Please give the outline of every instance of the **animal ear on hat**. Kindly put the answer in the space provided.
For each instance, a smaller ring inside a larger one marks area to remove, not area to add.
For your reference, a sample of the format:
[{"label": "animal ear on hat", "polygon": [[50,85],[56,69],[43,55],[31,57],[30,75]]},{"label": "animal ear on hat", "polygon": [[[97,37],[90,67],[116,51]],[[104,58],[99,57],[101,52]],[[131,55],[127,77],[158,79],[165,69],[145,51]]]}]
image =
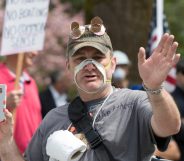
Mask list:
[{"label": "animal ear on hat", "polygon": [[76,29],[79,29],[79,25],[80,26],[78,22],[72,22],[71,27],[71,29],[72,31]]},{"label": "animal ear on hat", "polygon": [[101,31],[101,27],[103,24],[103,20],[99,17],[98,16],[94,17],[91,21],[91,32],[96,33],[100,32]]},{"label": "animal ear on hat", "polygon": [[99,17],[98,16],[94,17],[91,21],[91,24],[101,24],[102,26],[103,22],[103,20]]},{"label": "animal ear on hat", "polygon": [[72,22],[71,27],[70,25],[71,31],[72,38],[73,37],[79,37],[81,35],[80,26],[78,22]]},{"label": "animal ear on hat", "polygon": [[91,21],[91,23],[89,29],[90,31],[96,35],[100,36],[104,34],[106,29],[103,24],[103,20],[99,17],[94,17]]}]

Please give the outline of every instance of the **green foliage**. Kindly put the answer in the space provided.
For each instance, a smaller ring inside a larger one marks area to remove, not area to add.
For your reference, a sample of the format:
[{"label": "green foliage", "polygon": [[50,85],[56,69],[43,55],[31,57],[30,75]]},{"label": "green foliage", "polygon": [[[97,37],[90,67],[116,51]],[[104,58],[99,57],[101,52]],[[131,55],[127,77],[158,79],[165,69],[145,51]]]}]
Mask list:
[{"label": "green foliage", "polygon": [[171,31],[171,33],[175,35],[176,39],[179,43],[179,47],[178,52],[182,54],[182,57],[184,57],[184,29],[184,21],[182,20],[183,18],[184,5],[184,1],[182,0],[172,1],[174,0],[169,0],[165,1],[165,12],[169,23],[169,27]]}]

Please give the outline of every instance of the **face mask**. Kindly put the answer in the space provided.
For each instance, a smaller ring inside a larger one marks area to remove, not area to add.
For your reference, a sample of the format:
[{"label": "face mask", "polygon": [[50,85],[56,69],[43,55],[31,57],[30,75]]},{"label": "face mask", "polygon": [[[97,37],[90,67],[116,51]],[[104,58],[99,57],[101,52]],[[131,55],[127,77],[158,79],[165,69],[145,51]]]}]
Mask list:
[{"label": "face mask", "polygon": [[[107,81],[106,76],[105,68],[104,66],[93,59],[87,59],[83,61],[81,63],[75,67],[74,72],[74,81],[78,88],[87,93],[96,93],[101,89],[102,89]],[[93,91],[91,92],[92,91],[88,91],[86,90],[81,88],[77,82],[76,78],[78,73],[81,70],[87,65],[89,64],[93,64],[98,70],[101,74],[103,78],[102,84],[100,85],[99,89],[95,90],[97,91]]]},{"label": "face mask", "polygon": [[121,69],[122,68],[117,68],[113,74],[113,79],[119,81],[119,80],[123,80],[126,76],[126,74],[125,70]]}]

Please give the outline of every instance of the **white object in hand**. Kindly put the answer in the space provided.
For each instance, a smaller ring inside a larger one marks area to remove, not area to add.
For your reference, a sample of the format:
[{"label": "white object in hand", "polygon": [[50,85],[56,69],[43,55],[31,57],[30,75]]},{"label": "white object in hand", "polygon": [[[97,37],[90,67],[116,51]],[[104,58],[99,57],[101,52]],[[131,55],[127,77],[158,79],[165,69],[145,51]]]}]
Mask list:
[{"label": "white object in hand", "polygon": [[50,157],[49,161],[77,161],[81,158],[82,154],[86,151],[87,145],[85,145],[82,141],[75,137],[72,133],[67,130],[59,130],[50,135],[47,140],[46,148],[46,152],[49,157],[50,155]]}]

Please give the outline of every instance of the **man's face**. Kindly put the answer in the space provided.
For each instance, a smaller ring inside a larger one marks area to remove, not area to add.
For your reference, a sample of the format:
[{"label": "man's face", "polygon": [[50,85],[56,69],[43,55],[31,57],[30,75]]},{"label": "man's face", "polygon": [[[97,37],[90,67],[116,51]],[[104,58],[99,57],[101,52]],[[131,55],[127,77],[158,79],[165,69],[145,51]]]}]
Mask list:
[{"label": "man's face", "polygon": [[[85,47],[80,49],[70,58],[69,59],[69,63],[68,61],[69,68],[73,75],[74,75],[74,68],[78,65],[83,61],[87,59],[92,59],[96,61],[105,67],[105,69],[107,80],[111,79],[112,75],[112,74],[114,71],[116,63],[116,60],[111,56],[110,52],[106,54],[103,54],[98,50],[92,47]],[[81,88],[86,90],[89,91],[94,91],[100,88],[101,84],[102,86],[103,77],[102,75],[96,67],[96,66],[92,64],[88,64],[81,70],[80,70],[76,77],[76,80],[78,84]]]}]

